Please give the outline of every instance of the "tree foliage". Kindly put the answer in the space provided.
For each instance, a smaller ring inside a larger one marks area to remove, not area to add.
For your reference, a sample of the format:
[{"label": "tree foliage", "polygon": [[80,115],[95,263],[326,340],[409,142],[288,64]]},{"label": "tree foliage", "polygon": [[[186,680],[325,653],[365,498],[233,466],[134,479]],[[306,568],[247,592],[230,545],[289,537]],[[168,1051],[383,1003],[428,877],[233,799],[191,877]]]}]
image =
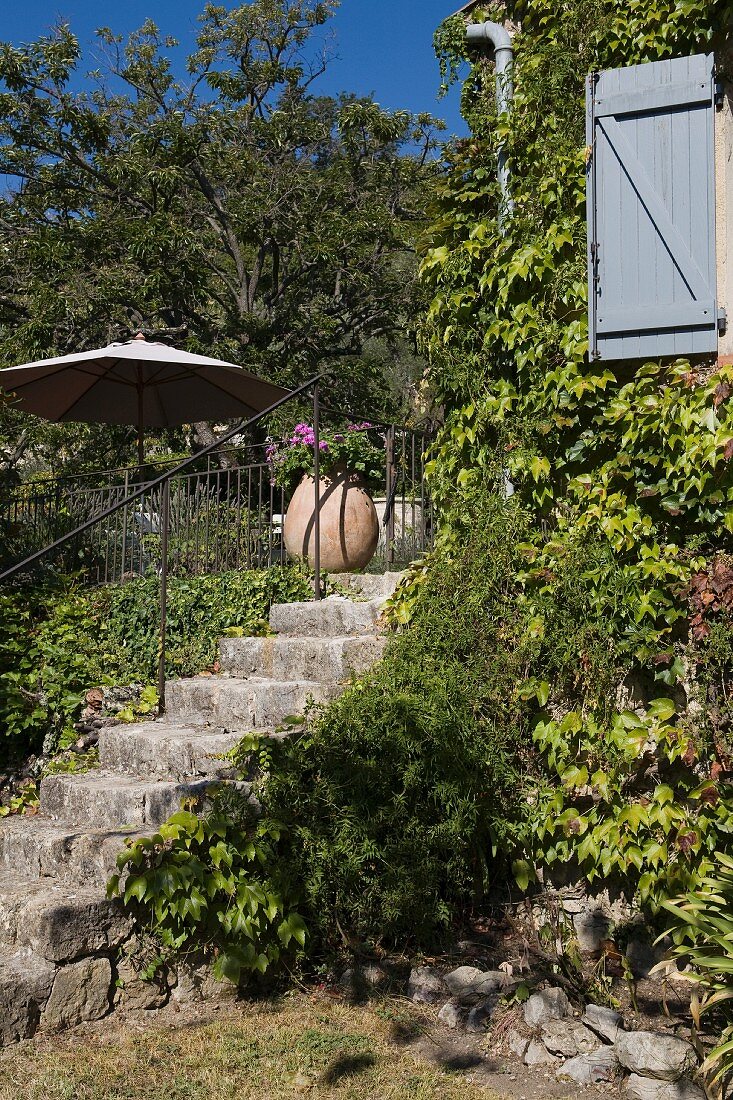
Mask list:
[{"label": "tree foliage", "polygon": [[329,60],[322,38],[336,0],[257,0],[231,8],[207,3],[185,75],[177,74],[169,55],[176,43],[149,21],[125,42],[108,28],[98,32],[104,64],[84,80],[80,44],[67,25],[27,46],[0,45],[0,173],[10,185],[0,201],[0,242],[5,257],[0,276],[0,363],[7,364],[92,347],[142,331],[238,363],[285,383],[301,382],[309,373],[349,358],[341,389],[358,404],[390,399],[379,355],[363,349],[391,347],[389,359],[406,358],[397,341],[413,321],[419,297],[415,284],[414,243],[435,174],[435,123],[429,116],[385,111],[369,98],[319,96],[316,82]]}]

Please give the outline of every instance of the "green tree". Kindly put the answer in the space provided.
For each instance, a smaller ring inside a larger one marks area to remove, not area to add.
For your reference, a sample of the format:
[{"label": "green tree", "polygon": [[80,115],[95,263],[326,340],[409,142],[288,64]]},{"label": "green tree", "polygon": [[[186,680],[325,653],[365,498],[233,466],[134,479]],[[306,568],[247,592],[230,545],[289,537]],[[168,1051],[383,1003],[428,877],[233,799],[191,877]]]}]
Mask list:
[{"label": "green tree", "polygon": [[142,331],[192,349],[208,351],[288,384],[340,361],[341,396],[359,405],[391,400],[379,356],[361,355],[366,341],[393,348],[396,337],[412,324],[418,307],[413,246],[437,170],[435,156],[437,123],[428,116],[384,111],[370,99],[318,96],[315,82],[328,63],[321,32],[336,7],[336,0],[257,0],[232,8],[206,4],[195,48],[180,79],[166,54],[176,43],[149,21],[126,42],[107,28],[99,32],[105,63],[80,89],[81,46],[67,25],[27,46],[0,45],[0,172],[11,184],[0,203],[0,243],[5,259],[0,277],[0,365],[77,350]]}]

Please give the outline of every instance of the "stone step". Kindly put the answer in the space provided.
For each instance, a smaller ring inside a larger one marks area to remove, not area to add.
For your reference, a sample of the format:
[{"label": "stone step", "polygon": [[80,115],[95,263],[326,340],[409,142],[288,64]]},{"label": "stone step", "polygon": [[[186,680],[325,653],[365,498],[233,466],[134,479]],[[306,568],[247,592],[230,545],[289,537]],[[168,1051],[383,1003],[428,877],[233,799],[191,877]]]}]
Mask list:
[{"label": "stone step", "polygon": [[367,600],[378,599],[386,600],[392,596],[405,573],[394,571],[381,574],[360,574],[356,573],[336,574],[329,574],[328,580],[330,585],[334,585],[340,590],[346,590],[350,594]]},{"label": "stone step", "polygon": [[336,682],[348,679],[352,673],[362,673],[379,660],[383,654],[388,639],[376,635],[335,638],[304,638],[283,636],[265,637],[224,638],[220,642],[220,664],[223,671],[237,677],[257,676],[286,681],[309,680]]},{"label": "stone step", "polygon": [[107,883],[116,870],[116,860],[127,838],[135,838],[150,831],[130,828],[106,829],[84,829],[68,823],[53,821],[40,815],[24,815],[4,819],[0,825],[0,873],[32,880],[50,879],[59,884],[69,884],[75,887],[95,887],[104,892]]},{"label": "stone step", "polygon": [[125,914],[120,899],[107,900],[100,889],[87,889],[40,880],[33,881],[8,873],[0,873],[0,956],[4,957],[11,951],[28,950],[51,963],[60,964],[100,952],[112,952],[129,936],[132,922]]},{"label": "stone step", "polygon": [[100,731],[99,747],[101,767],[151,779],[156,777],[171,778],[205,777],[214,778],[229,766],[221,759],[241,739],[241,733],[204,726],[203,719],[198,724],[173,722],[167,719],[105,728]]},{"label": "stone step", "polygon": [[179,810],[185,800],[195,799],[197,808],[204,808],[210,801],[206,795],[213,788],[211,779],[196,779],[186,782],[141,780],[136,777],[99,769],[82,775],[50,775],[42,780],[40,792],[41,813],[48,818],[98,828],[158,826]]},{"label": "stone step", "polygon": [[338,685],[306,680],[300,681],[281,681],[254,678],[242,679],[219,677],[196,677],[171,682],[166,688],[167,720],[185,723],[205,723],[244,733],[253,730],[272,729],[282,724],[287,717],[301,713],[309,701],[325,702],[341,690]]},{"label": "stone step", "polygon": [[26,949],[0,959],[0,1048],[19,1039],[31,1037],[37,1031],[52,1033],[102,1018],[111,1010],[114,991],[112,961],[105,956],[83,958],[58,967]]},{"label": "stone step", "polygon": [[56,967],[26,950],[12,954],[0,956],[0,1048],[22,1039],[30,1038],[38,1028],[42,1013],[50,997],[56,973]]},{"label": "stone step", "polygon": [[281,635],[309,638],[316,638],[372,635],[378,630],[383,602],[382,598],[357,602],[342,596],[331,596],[320,601],[274,605],[270,613],[270,624],[273,631]]}]

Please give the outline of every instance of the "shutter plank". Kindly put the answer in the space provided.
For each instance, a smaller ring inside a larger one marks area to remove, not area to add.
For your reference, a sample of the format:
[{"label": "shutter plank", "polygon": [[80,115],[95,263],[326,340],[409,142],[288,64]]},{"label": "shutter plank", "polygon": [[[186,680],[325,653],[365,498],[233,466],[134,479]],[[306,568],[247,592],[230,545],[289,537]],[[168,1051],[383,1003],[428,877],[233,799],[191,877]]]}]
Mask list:
[{"label": "shutter plank", "polygon": [[595,113],[597,118],[612,116],[618,117],[627,114],[637,115],[644,112],[658,110],[662,108],[687,107],[695,104],[706,105],[710,99],[710,90],[709,83],[691,81],[684,83],[670,85],[632,93],[621,93],[614,95],[607,95],[596,100]]},{"label": "shutter plank", "polygon": [[714,300],[710,299],[706,301],[691,303],[687,305],[672,305],[664,307],[657,305],[653,307],[641,306],[635,308],[613,309],[607,310],[599,308],[597,322],[599,332],[623,332],[629,330],[641,332],[659,329],[673,330],[680,326],[707,326],[715,316],[716,304]]}]

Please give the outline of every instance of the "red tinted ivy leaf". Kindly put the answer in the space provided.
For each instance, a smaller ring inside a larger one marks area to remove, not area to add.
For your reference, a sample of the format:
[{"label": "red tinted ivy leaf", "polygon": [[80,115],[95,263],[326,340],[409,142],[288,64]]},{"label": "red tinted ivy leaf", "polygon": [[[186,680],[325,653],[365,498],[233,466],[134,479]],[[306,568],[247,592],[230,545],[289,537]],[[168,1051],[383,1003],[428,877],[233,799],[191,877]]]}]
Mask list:
[{"label": "red tinted ivy leaf", "polygon": [[731,395],[731,386],[727,383],[720,382],[717,386],[714,392],[714,407],[717,408]]}]

